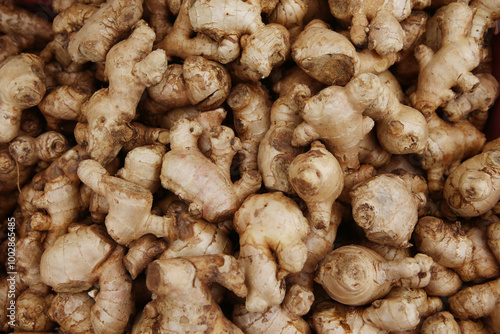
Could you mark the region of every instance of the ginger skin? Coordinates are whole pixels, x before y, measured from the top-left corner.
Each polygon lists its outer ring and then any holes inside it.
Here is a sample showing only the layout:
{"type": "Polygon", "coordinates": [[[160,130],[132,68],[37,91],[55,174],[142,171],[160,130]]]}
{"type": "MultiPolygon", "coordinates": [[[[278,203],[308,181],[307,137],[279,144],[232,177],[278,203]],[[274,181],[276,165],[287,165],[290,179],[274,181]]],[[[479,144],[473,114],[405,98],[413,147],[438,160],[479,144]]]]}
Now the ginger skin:
{"type": "Polygon", "coordinates": [[[31,36],[48,41],[52,39],[54,35],[51,23],[40,16],[14,5],[14,2],[8,1],[2,1],[0,4],[0,31],[6,34],[18,34],[26,36],[31,36]]]}
{"type": "Polygon", "coordinates": [[[52,320],[57,322],[60,328],[64,333],[73,334],[94,334],[94,330],[90,318],[91,310],[95,302],[89,295],[87,292],[82,292],[78,293],[58,293],[53,299],[50,307],[48,311],[48,315],[52,320]]]}
{"type": "Polygon", "coordinates": [[[17,136],[21,125],[21,119],[22,111],[37,105],[42,99],[45,94],[46,89],[45,82],[44,65],[41,59],[35,54],[24,54],[14,56],[6,60],[0,67],[0,144],[9,142],[17,136]]]}
{"type": "Polygon", "coordinates": [[[175,239],[178,233],[175,224],[175,218],[170,215],[162,216],[157,216],[151,213],[153,201],[153,196],[151,192],[145,188],[132,182],[121,179],[117,177],[110,176],[104,167],[94,160],[89,159],[81,162],[78,168],[78,175],[82,182],[88,186],[96,193],[106,198],[109,208],[109,212],[106,218],[105,222],[108,232],[113,239],[120,244],[127,245],[131,242],[149,233],[170,239],[175,239]]]}
{"type": "Polygon", "coordinates": [[[418,220],[418,211],[425,207],[427,187],[424,179],[417,176],[412,177],[408,174],[401,176],[390,174],[382,174],[358,184],[350,191],[353,217],[357,224],[364,229],[366,237],[372,241],[397,247],[410,247],[409,239],[418,220]]]}
{"type": "Polygon", "coordinates": [[[474,217],[479,216],[489,211],[497,204],[500,199],[500,152],[497,150],[490,150],[474,156],[460,164],[447,178],[443,190],[443,196],[450,209],[456,214],[462,217],[474,217]]]}
{"type": "Polygon", "coordinates": [[[131,292],[132,285],[131,280],[123,265],[123,257],[125,249],[112,241],[106,234],[102,226],[92,225],[78,227],[56,240],[54,244],[43,253],[40,266],[42,282],[52,286],[53,290],[59,293],[63,292],[78,293],[89,289],[97,282],[99,286],[99,291],[95,297],[95,304],[91,307],[90,319],[95,333],[123,333],[133,310],[133,302],[131,292]],[[88,243],[95,246],[89,248],[88,243]]]}
{"type": "Polygon", "coordinates": [[[309,224],[295,202],[279,192],[249,196],[234,215],[234,227],[240,238],[240,246],[239,261],[244,271],[248,290],[248,294],[245,305],[246,309],[251,312],[263,312],[267,307],[280,305],[285,295],[283,278],[289,273],[300,272],[307,258],[308,249],[303,241],[310,230],[309,224]],[[272,253],[276,253],[277,263],[272,253]]]}
{"type": "Polygon", "coordinates": [[[30,36],[25,36],[19,35],[15,33],[0,36],[0,66],[8,57],[17,55],[34,44],[34,37],[30,36]]]}
{"type": "Polygon", "coordinates": [[[154,36],[153,30],[147,26],[144,21],[140,21],[135,26],[134,30],[128,39],[114,45],[109,52],[106,58],[106,73],[109,79],[109,88],[105,88],[98,91],[82,106],[82,112],[86,117],[88,124],[88,151],[92,158],[104,164],[112,160],[118,153],[125,143],[134,137],[129,125],[135,116],[137,106],[145,88],[158,83],[161,79],[167,65],[165,53],[161,50],[152,51],[154,36]]]}
{"type": "Polygon", "coordinates": [[[173,192],[189,205],[189,212],[196,217],[202,217],[210,222],[219,221],[232,216],[246,197],[260,188],[261,182],[260,173],[253,171],[243,173],[241,179],[234,183],[231,181],[230,168],[233,157],[241,148],[241,142],[235,137],[232,130],[224,126],[214,127],[211,132],[211,155],[209,159],[201,153],[197,145],[197,141],[203,131],[200,124],[182,118],[171,130],[171,150],[165,154],[160,178],[163,187],[173,192]],[[187,179],[186,175],[193,175],[187,179]]]}
{"type": "Polygon", "coordinates": [[[289,165],[297,155],[304,152],[303,148],[292,146],[292,142],[293,132],[295,128],[302,120],[299,113],[303,109],[305,100],[311,96],[311,92],[307,86],[302,84],[297,84],[281,95],[272,105],[270,118],[271,126],[262,139],[259,146],[258,157],[258,167],[263,179],[263,183],[268,190],[275,190],[284,192],[290,194],[294,192],[289,180],[289,165]]]}
{"type": "Polygon", "coordinates": [[[63,153],[67,151],[69,145],[67,139],[60,133],[53,131],[48,131],[35,138],[28,136],[19,136],[9,143],[9,151],[11,155],[19,164],[28,166],[35,165],[38,161],[51,162],[60,157],[63,153]]]}
{"type": "Polygon", "coordinates": [[[314,227],[319,229],[328,227],[332,213],[332,206],[334,202],[339,196],[344,186],[344,176],[340,165],[334,156],[318,141],[311,143],[311,148],[308,152],[298,155],[291,163],[289,169],[289,176],[291,185],[297,194],[305,201],[308,208],[308,218],[314,227]]]}
{"type": "Polygon", "coordinates": [[[332,299],[347,305],[363,305],[382,297],[388,293],[392,286],[397,285],[401,286],[402,280],[418,275],[421,280],[417,282],[417,286],[407,286],[411,287],[424,287],[429,282],[423,278],[429,275],[429,271],[433,261],[428,255],[418,254],[413,258],[409,257],[393,261],[387,261],[380,255],[371,249],[357,245],[348,245],[340,247],[326,255],[320,263],[314,280],[321,284],[332,299]]]}
{"type": "Polygon", "coordinates": [[[241,330],[225,318],[219,306],[215,303],[207,283],[216,282],[231,290],[240,297],[245,297],[247,291],[244,281],[244,276],[236,260],[228,255],[206,255],[202,256],[156,260],[147,267],[146,282],[148,289],[158,297],[145,307],[146,314],[151,318],[156,318],[156,324],[152,326],[161,332],[204,333],[229,333],[242,334],[241,330]]]}

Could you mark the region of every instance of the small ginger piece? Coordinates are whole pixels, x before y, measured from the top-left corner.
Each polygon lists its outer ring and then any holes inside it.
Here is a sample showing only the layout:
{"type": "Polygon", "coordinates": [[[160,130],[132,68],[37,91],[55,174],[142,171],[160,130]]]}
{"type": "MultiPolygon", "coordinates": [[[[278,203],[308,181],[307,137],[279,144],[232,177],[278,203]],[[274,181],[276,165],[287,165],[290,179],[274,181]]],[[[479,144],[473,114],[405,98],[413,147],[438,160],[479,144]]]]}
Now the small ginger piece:
{"type": "Polygon", "coordinates": [[[445,333],[454,334],[462,334],[462,333],[458,324],[451,313],[446,311],[436,313],[430,316],[425,319],[422,325],[421,332],[423,334],[445,333]]]}
{"type": "Polygon", "coordinates": [[[362,227],[368,239],[379,243],[399,247],[410,247],[409,239],[418,220],[418,211],[425,207],[427,188],[425,181],[422,177],[405,174],[401,176],[390,174],[382,174],[358,184],[350,191],[353,217],[357,224],[362,227]]]}
{"type": "Polygon", "coordinates": [[[133,279],[136,279],[137,277],[155,257],[159,255],[167,248],[167,244],[165,240],[157,238],[151,234],[147,234],[133,241],[129,244],[129,249],[127,253],[124,257],[124,264],[133,279]]]}
{"type": "Polygon", "coordinates": [[[53,295],[41,296],[33,293],[29,290],[26,290],[17,297],[16,304],[16,322],[15,330],[21,332],[47,332],[53,329],[55,326],[54,322],[49,317],[48,312],[53,295]]]}
{"type": "MultiPolygon", "coordinates": [[[[106,73],[109,79],[109,87],[97,91],[82,107],[82,112],[86,117],[88,124],[88,151],[92,158],[104,164],[114,159],[122,147],[134,136],[134,132],[130,129],[130,122],[134,119],[137,106],[145,88],[159,82],[167,66],[165,53],[161,50],[152,51],[154,36],[153,30],[147,26],[144,21],[139,21],[129,38],[113,46],[106,57],[106,73]]],[[[122,16],[126,16],[124,12],[120,12],[122,16]]],[[[135,8],[132,3],[130,8],[135,8]]],[[[90,34],[94,37],[97,34],[90,34]]]]}
{"type": "Polygon", "coordinates": [[[157,216],[151,213],[153,198],[151,191],[130,181],[123,180],[117,177],[110,176],[104,167],[94,160],[89,159],[81,162],[78,168],[78,175],[82,182],[91,188],[96,193],[106,198],[109,208],[109,212],[106,218],[105,222],[108,232],[113,239],[120,244],[126,245],[142,236],[150,233],[160,237],[164,237],[170,239],[175,239],[177,235],[177,230],[175,226],[175,218],[170,215],[162,216],[157,216]]]}
{"type": "Polygon", "coordinates": [[[152,326],[161,332],[204,333],[244,333],[237,327],[225,318],[219,306],[214,301],[207,283],[216,282],[231,290],[240,297],[245,297],[247,291],[244,281],[244,275],[235,258],[228,255],[206,255],[194,257],[185,257],[157,260],[148,265],[146,276],[146,282],[148,289],[154,293],[157,297],[145,307],[147,315],[151,318],[157,318],[156,323],[152,326]]]}
{"type": "Polygon", "coordinates": [[[311,144],[311,149],[307,152],[299,155],[290,163],[289,170],[290,183],[297,194],[305,201],[308,208],[308,218],[313,226],[318,229],[328,227],[332,213],[332,206],[335,200],[339,197],[344,185],[344,176],[341,167],[337,160],[318,140],[311,144]]]}
{"type": "Polygon", "coordinates": [[[447,178],[443,190],[443,196],[452,212],[460,216],[469,218],[479,216],[490,210],[497,204],[500,199],[500,180],[499,176],[500,168],[500,151],[496,150],[489,150],[470,158],[459,165],[447,178]]]}
{"type": "Polygon", "coordinates": [[[95,303],[94,299],[91,298],[87,292],[80,292],[78,293],[58,293],[53,299],[50,307],[48,311],[49,316],[52,320],[57,322],[60,328],[64,333],[73,334],[94,334],[94,330],[90,318],[91,310],[95,303]]]}
{"type": "Polygon", "coordinates": [[[270,112],[272,103],[267,89],[261,83],[251,84],[246,84],[240,83],[232,88],[231,92],[227,99],[227,103],[232,108],[236,132],[241,141],[242,148],[239,159],[239,169],[241,173],[251,170],[258,171],[258,164],[257,157],[260,144],[270,127],[270,112]]]}
{"type": "Polygon", "coordinates": [[[268,190],[275,190],[287,193],[293,193],[293,189],[289,180],[289,165],[297,155],[304,152],[304,148],[297,148],[292,146],[293,131],[302,120],[300,112],[304,106],[305,100],[309,98],[311,93],[308,87],[302,84],[297,84],[282,94],[272,105],[270,118],[271,126],[262,139],[259,146],[258,157],[258,167],[263,179],[263,183],[268,190]]]}
{"type": "Polygon", "coordinates": [[[23,186],[27,181],[28,183],[31,175],[34,169],[29,166],[19,165],[13,157],[9,153],[8,147],[0,147],[0,192],[9,192],[18,189],[18,187],[23,186]]]}
{"type": "Polygon", "coordinates": [[[197,141],[203,131],[200,124],[181,118],[171,130],[171,150],[164,155],[160,179],[163,187],[173,192],[189,205],[189,212],[196,217],[202,217],[210,222],[219,221],[232,216],[246,197],[260,188],[261,180],[260,174],[254,170],[242,174],[241,179],[234,183],[231,181],[230,168],[233,157],[241,148],[241,143],[232,130],[224,126],[214,127],[211,132],[211,144],[212,148],[210,159],[203,155],[198,148],[197,141]]]}
{"type": "Polygon", "coordinates": [[[282,302],[285,295],[284,282],[283,278],[289,273],[300,272],[307,258],[308,251],[304,240],[310,230],[308,221],[303,215],[295,202],[279,192],[249,196],[237,211],[234,218],[234,227],[239,236],[240,248],[239,261],[245,273],[246,282],[248,289],[248,294],[245,305],[247,310],[251,312],[263,312],[268,306],[277,306],[282,302]],[[273,255],[273,251],[277,259],[273,255]]]}
{"type": "Polygon", "coordinates": [[[428,285],[424,289],[428,295],[442,297],[448,297],[454,294],[462,287],[463,283],[459,275],[453,270],[440,265],[434,262],[430,269],[430,281],[428,285]]]}
{"type": "Polygon", "coordinates": [[[467,320],[459,320],[458,323],[461,333],[480,334],[489,334],[490,332],[488,328],[486,326],[483,321],[477,320],[479,321],[467,320]]]}
{"type": "Polygon", "coordinates": [[[376,168],[379,168],[389,163],[391,159],[392,155],[383,148],[378,141],[374,130],[372,130],[364,136],[360,144],[360,149],[358,157],[361,164],[367,164],[372,166],[376,168]]]}
{"type": "Polygon", "coordinates": [[[304,17],[306,16],[309,6],[309,1],[297,0],[279,0],[273,10],[268,17],[269,22],[276,23],[280,24],[286,28],[287,28],[290,34],[290,38],[292,42],[303,29],[304,23],[304,17]]]}
{"type": "MultiPolygon", "coordinates": [[[[89,289],[97,282],[100,289],[95,296],[95,304],[91,307],[90,320],[95,333],[123,333],[133,310],[133,302],[131,292],[132,285],[131,280],[123,265],[123,257],[125,249],[111,240],[102,226],[91,225],[77,227],[58,239],[52,246],[46,249],[42,256],[40,267],[42,281],[52,287],[55,292],[79,293],[89,289]]],[[[68,303],[72,303],[70,298],[68,303]]]]}
{"type": "Polygon", "coordinates": [[[8,57],[17,55],[34,44],[34,36],[25,36],[14,33],[8,34],[0,36],[0,66],[8,57]]]}
{"type": "Polygon", "coordinates": [[[0,66],[0,143],[7,143],[16,137],[20,128],[22,111],[35,106],[41,101],[45,94],[46,89],[45,82],[44,65],[41,59],[37,56],[33,54],[24,53],[19,55],[9,58],[0,66]]]}
{"type": "MultiPolygon", "coordinates": [[[[428,255],[418,254],[413,258],[409,257],[399,260],[387,261],[380,255],[371,249],[357,245],[348,245],[340,247],[326,255],[320,263],[314,280],[321,284],[332,299],[347,305],[363,305],[386,295],[394,285],[401,285],[401,279],[406,279],[417,275],[421,278],[429,275],[429,271],[433,261],[428,255]]],[[[425,285],[427,280],[421,280],[425,285]]],[[[410,287],[424,287],[419,285],[410,287]]]]}
{"type": "Polygon", "coordinates": [[[335,302],[324,302],[317,305],[312,316],[312,326],[318,334],[322,334],[333,333],[339,329],[346,333],[360,334],[367,333],[385,334],[400,331],[410,330],[416,327],[420,320],[420,316],[417,306],[410,300],[404,297],[395,297],[376,300],[369,307],[356,307],[343,305],[335,302]]]}
{"type": "Polygon", "coordinates": [[[459,165],[462,160],[471,157],[480,152],[486,140],[485,135],[475,128],[470,122],[463,120],[456,123],[448,123],[443,120],[434,112],[428,119],[429,136],[426,147],[423,152],[418,155],[422,168],[427,171],[428,188],[431,193],[436,193],[443,190],[444,182],[444,175],[449,174],[459,165]]]}
{"type": "Polygon", "coordinates": [[[0,4],[0,32],[7,34],[17,34],[25,36],[32,36],[47,41],[51,40],[54,35],[51,23],[45,19],[40,15],[38,15],[15,5],[15,2],[9,1],[2,1],[0,4]]]}
{"type": "Polygon", "coordinates": [[[69,144],[67,139],[60,133],[53,131],[48,131],[35,138],[28,136],[19,136],[9,143],[9,151],[11,155],[19,164],[28,166],[35,165],[38,161],[51,162],[60,157],[63,153],[67,151],[69,144]]]}

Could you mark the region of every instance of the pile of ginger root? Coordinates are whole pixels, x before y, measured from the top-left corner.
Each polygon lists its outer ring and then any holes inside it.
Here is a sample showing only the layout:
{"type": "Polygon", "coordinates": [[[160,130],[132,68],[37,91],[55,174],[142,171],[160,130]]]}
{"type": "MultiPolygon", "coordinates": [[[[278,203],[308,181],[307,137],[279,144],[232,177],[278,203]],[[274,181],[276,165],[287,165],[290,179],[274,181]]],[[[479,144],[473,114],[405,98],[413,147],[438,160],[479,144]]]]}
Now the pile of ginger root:
{"type": "Polygon", "coordinates": [[[0,274],[0,332],[89,334],[218,333],[275,334],[500,333],[500,139],[485,135],[492,107],[500,92],[493,72],[495,28],[500,15],[499,0],[127,0],[52,0],[50,16],[7,0],[0,0],[0,274]]]}

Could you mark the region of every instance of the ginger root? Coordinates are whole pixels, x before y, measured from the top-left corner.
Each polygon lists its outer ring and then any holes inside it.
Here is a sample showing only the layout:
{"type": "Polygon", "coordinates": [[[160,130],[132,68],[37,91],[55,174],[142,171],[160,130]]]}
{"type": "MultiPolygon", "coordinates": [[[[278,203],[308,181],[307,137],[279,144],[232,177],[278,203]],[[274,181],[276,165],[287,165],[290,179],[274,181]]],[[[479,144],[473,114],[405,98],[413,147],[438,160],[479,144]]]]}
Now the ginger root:
{"type": "Polygon", "coordinates": [[[35,138],[28,136],[19,136],[9,143],[9,151],[11,155],[19,164],[28,166],[35,165],[38,161],[51,162],[60,157],[63,153],[67,151],[69,144],[66,138],[60,133],[53,131],[48,131],[35,138]]]}

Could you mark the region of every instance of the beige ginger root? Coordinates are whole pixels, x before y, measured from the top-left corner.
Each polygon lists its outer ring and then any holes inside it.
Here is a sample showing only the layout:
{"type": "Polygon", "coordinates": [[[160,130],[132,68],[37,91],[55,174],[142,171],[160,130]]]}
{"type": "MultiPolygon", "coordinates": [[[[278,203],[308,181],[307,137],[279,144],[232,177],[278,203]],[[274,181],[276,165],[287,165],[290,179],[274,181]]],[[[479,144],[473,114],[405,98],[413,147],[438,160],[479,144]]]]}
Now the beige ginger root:
{"type": "Polygon", "coordinates": [[[42,99],[45,94],[46,89],[45,82],[44,65],[41,59],[37,55],[24,53],[7,59],[0,67],[0,143],[7,143],[16,137],[20,128],[21,122],[21,115],[23,110],[37,105],[42,99]]]}
{"type": "Polygon", "coordinates": [[[19,165],[16,161],[9,153],[8,147],[0,147],[0,192],[7,192],[16,190],[20,186],[24,185],[29,179],[32,174],[33,170],[30,166],[19,165]]]}
{"type": "MultiPolygon", "coordinates": [[[[106,60],[106,56],[108,52],[123,36],[131,30],[132,26],[138,22],[142,15],[143,11],[142,1],[138,0],[123,2],[116,0],[110,0],[105,3],[87,19],[83,22],[83,26],[77,26],[78,31],[73,32],[72,19],[79,19],[79,16],[67,18],[68,22],[68,32],[72,32],[69,36],[68,47],[68,51],[73,61],[79,63],[84,63],[89,61],[96,62],[101,62],[106,60]]],[[[73,11],[70,7],[58,15],[65,16],[67,11],[73,11]]]]}
{"type": "Polygon", "coordinates": [[[94,334],[94,330],[92,326],[90,314],[95,302],[89,295],[87,292],[81,292],[77,293],[58,293],[53,299],[48,312],[50,318],[58,323],[59,327],[64,333],[73,334],[94,334]]]}
{"type": "Polygon", "coordinates": [[[418,155],[422,168],[427,171],[427,178],[429,190],[432,193],[440,192],[443,188],[444,184],[444,174],[448,174],[454,170],[460,163],[464,159],[471,157],[480,152],[486,140],[485,135],[475,128],[470,122],[463,120],[456,123],[448,123],[441,119],[436,113],[432,113],[428,119],[428,128],[429,134],[426,147],[423,152],[418,155]]]}
{"type": "Polygon", "coordinates": [[[251,84],[246,84],[240,83],[232,88],[231,92],[226,101],[233,111],[235,130],[241,141],[242,148],[239,159],[239,167],[240,173],[246,172],[251,170],[258,171],[258,152],[260,144],[270,127],[270,112],[272,103],[267,89],[261,83],[251,84]]]}
{"type": "Polygon", "coordinates": [[[54,35],[52,28],[51,23],[46,20],[42,17],[15,5],[15,2],[9,1],[2,1],[0,4],[0,31],[6,34],[17,34],[25,36],[32,36],[47,41],[52,39],[54,35]]]}
{"type": "Polygon", "coordinates": [[[456,214],[462,217],[475,217],[483,214],[490,210],[497,204],[500,199],[500,191],[496,189],[500,187],[500,180],[499,176],[500,168],[500,152],[497,150],[489,150],[470,158],[459,165],[447,178],[443,190],[443,196],[450,209],[456,214]]]}
{"type": "Polygon", "coordinates": [[[132,283],[123,265],[123,257],[125,249],[114,242],[107,236],[103,227],[95,225],[77,227],[55,241],[56,242],[43,253],[40,266],[42,282],[51,286],[55,292],[79,293],[89,289],[97,282],[100,290],[95,296],[95,304],[91,307],[90,319],[95,333],[123,333],[133,310],[133,302],[131,293],[132,283]]]}
{"type": "Polygon", "coordinates": [[[332,299],[347,305],[363,305],[384,296],[390,291],[391,287],[397,285],[401,286],[401,280],[418,275],[421,280],[417,282],[417,286],[407,286],[416,288],[425,286],[429,281],[424,279],[428,274],[433,261],[429,256],[422,254],[417,254],[414,258],[408,257],[400,260],[386,261],[381,255],[370,249],[359,245],[348,245],[340,247],[326,255],[321,262],[316,273],[315,280],[320,283],[332,299]]]}
{"type": "Polygon", "coordinates": [[[478,319],[484,317],[489,317],[491,320],[492,329],[495,333],[500,331],[500,324],[498,320],[500,303],[498,290],[500,286],[500,279],[496,279],[485,283],[467,287],[463,289],[453,296],[449,297],[450,309],[454,316],[460,319],[478,319]]]}
{"type": "Polygon", "coordinates": [[[389,298],[376,300],[369,307],[355,307],[343,305],[335,302],[324,302],[317,305],[312,316],[312,326],[318,334],[322,334],[333,333],[339,329],[346,333],[361,334],[386,334],[393,331],[401,331],[410,330],[416,327],[420,320],[420,316],[417,306],[410,300],[404,297],[389,298]]]}
{"type": "MultiPolygon", "coordinates": [[[[107,163],[115,157],[126,142],[133,138],[133,132],[128,125],[134,119],[137,106],[145,88],[158,83],[161,79],[167,65],[165,53],[159,49],[152,52],[154,37],[154,31],[143,21],[139,21],[129,38],[113,46],[106,57],[106,73],[109,79],[109,88],[104,88],[96,92],[82,107],[82,112],[86,117],[88,124],[88,151],[92,158],[102,163],[107,163]]],[[[90,36],[96,37],[95,33],[90,36]]]]}
{"type": "Polygon", "coordinates": [[[19,35],[15,33],[0,36],[0,66],[8,57],[17,55],[34,44],[34,37],[30,36],[25,36],[19,35]]]}
{"type": "Polygon", "coordinates": [[[430,316],[425,319],[422,325],[421,332],[423,334],[445,333],[454,334],[462,334],[459,326],[457,322],[451,313],[447,311],[436,313],[430,316]]]}
{"type": "Polygon", "coordinates": [[[296,203],[279,192],[249,196],[237,211],[234,218],[234,227],[239,236],[240,247],[239,260],[245,274],[246,284],[248,288],[248,293],[245,305],[247,310],[251,312],[263,312],[267,307],[280,305],[285,295],[284,278],[288,273],[300,272],[307,258],[308,249],[303,240],[310,231],[309,224],[296,203]],[[273,251],[277,259],[273,256],[273,251]]]}
{"type": "Polygon", "coordinates": [[[15,330],[19,332],[47,332],[53,329],[55,326],[54,322],[49,318],[48,311],[50,307],[51,301],[54,296],[50,294],[46,296],[41,296],[33,293],[29,290],[26,290],[17,297],[16,304],[16,315],[15,330]]]}
{"type": "Polygon", "coordinates": [[[151,213],[153,201],[153,196],[151,192],[145,188],[132,182],[121,179],[117,177],[110,176],[104,167],[94,160],[89,159],[81,162],[78,168],[78,175],[81,181],[92,189],[96,193],[106,198],[109,208],[109,212],[106,218],[105,223],[109,234],[114,240],[120,244],[126,245],[142,236],[150,233],[160,237],[164,237],[170,239],[175,239],[178,233],[175,224],[175,218],[170,215],[162,216],[157,216],[151,213]]]}
{"type": "Polygon", "coordinates": [[[9,143],[9,151],[11,155],[19,164],[28,166],[35,165],[38,161],[51,162],[60,157],[63,153],[67,151],[69,144],[67,139],[60,133],[53,131],[48,131],[35,138],[28,136],[19,136],[9,143]]]}
{"type": "Polygon", "coordinates": [[[358,47],[366,47],[376,50],[381,55],[400,51],[403,47],[403,41],[405,37],[405,33],[399,22],[410,16],[413,8],[418,9],[422,9],[430,5],[430,1],[426,0],[420,1],[397,1],[399,0],[388,1],[380,0],[368,3],[361,1],[339,1],[329,0],[329,4],[331,12],[336,18],[344,22],[351,23],[350,32],[351,41],[358,47]]]}
{"type": "Polygon", "coordinates": [[[350,191],[353,218],[358,225],[362,227],[368,239],[378,243],[399,247],[410,247],[409,239],[418,220],[418,212],[425,207],[426,202],[427,186],[424,178],[406,173],[400,176],[392,174],[382,174],[358,184],[350,191]]]}
{"type": "Polygon", "coordinates": [[[291,185],[297,194],[305,201],[308,208],[308,218],[312,225],[318,229],[328,227],[332,213],[332,207],[334,202],[339,196],[344,186],[344,176],[341,167],[337,160],[318,140],[311,144],[311,148],[308,152],[298,155],[291,163],[289,167],[289,176],[291,185]]]}
{"type": "Polygon", "coordinates": [[[158,297],[145,307],[146,313],[151,318],[156,318],[156,324],[152,326],[161,332],[196,333],[244,333],[237,327],[225,318],[220,308],[213,299],[207,283],[216,282],[231,290],[240,297],[245,297],[247,290],[244,280],[244,275],[238,264],[237,260],[228,255],[203,255],[205,256],[183,257],[170,259],[156,260],[147,267],[146,279],[147,287],[158,297]]]}
{"type": "Polygon", "coordinates": [[[233,131],[227,127],[221,126],[212,128],[211,135],[211,155],[209,159],[201,153],[197,146],[197,141],[203,130],[199,123],[190,121],[182,118],[171,130],[171,150],[164,155],[160,179],[163,187],[173,192],[189,205],[189,212],[196,217],[202,217],[210,222],[219,221],[232,216],[246,197],[260,188],[261,182],[260,174],[254,170],[242,174],[241,179],[234,183],[231,181],[230,168],[233,157],[241,148],[241,144],[238,138],[234,137],[233,131]]]}
{"type": "Polygon", "coordinates": [[[227,98],[231,89],[231,79],[227,70],[220,64],[200,56],[193,56],[185,59],[182,65],[178,64],[174,64],[168,65],[164,74],[160,82],[147,88],[149,98],[162,108],[148,106],[151,102],[145,104],[147,110],[152,113],[156,113],[158,109],[163,112],[170,109],[192,105],[198,110],[204,111],[214,109],[220,106],[227,98]]]}
{"type": "Polygon", "coordinates": [[[293,132],[295,128],[302,120],[300,112],[304,106],[305,100],[309,98],[311,93],[307,86],[303,84],[297,84],[281,95],[272,105],[270,118],[271,126],[262,139],[259,146],[258,157],[258,167],[263,179],[263,183],[268,190],[275,190],[287,193],[293,193],[293,189],[289,180],[289,165],[297,155],[304,152],[303,148],[292,147],[292,142],[293,132]]]}

